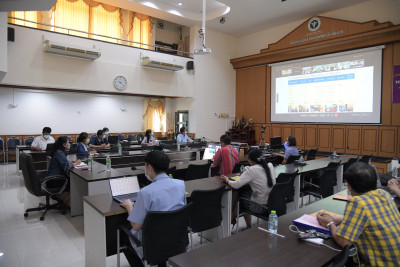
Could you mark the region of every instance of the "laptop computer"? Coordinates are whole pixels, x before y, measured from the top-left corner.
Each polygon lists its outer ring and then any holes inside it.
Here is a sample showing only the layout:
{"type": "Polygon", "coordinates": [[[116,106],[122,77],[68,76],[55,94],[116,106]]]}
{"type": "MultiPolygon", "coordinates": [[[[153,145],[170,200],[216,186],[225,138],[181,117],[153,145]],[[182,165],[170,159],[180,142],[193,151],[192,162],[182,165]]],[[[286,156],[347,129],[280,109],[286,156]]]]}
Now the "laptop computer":
{"type": "Polygon", "coordinates": [[[117,202],[121,202],[127,199],[129,199],[132,201],[136,201],[137,195],[137,194],[140,190],[139,184],[138,181],[137,176],[133,176],[129,177],[125,177],[121,178],[111,179],[109,181],[111,192],[113,199],[117,201],[117,202]]]}
{"type": "Polygon", "coordinates": [[[214,154],[215,155],[219,148],[221,148],[220,144],[212,143],[207,143],[203,156],[203,160],[209,160],[213,159],[214,154]]]}

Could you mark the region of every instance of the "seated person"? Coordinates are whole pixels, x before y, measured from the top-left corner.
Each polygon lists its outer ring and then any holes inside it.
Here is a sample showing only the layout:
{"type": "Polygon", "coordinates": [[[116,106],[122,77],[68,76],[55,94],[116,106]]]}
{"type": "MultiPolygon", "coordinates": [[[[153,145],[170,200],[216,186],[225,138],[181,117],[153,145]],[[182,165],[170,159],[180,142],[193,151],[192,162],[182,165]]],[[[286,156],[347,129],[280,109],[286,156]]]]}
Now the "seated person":
{"type": "MultiPolygon", "coordinates": [[[[236,181],[230,181],[227,176],[222,175],[221,177],[223,181],[233,188],[236,189],[242,188],[245,185],[250,185],[249,192],[240,192],[236,199],[232,203],[233,206],[232,219],[233,224],[237,223],[236,222],[237,204],[236,206],[237,200],[241,197],[247,197],[251,196],[251,200],[258,203],[262,205],[266,205],[268,201],[268,196],[271,191],[273,186],[276,182],[274,175],[274,168],[272,164],[260,159],[262,152],[259,148],[249,150],[248,161],[250,165],[245,167],[244,171],[236,181]]],[[[244,216],[247,228],[251,228],[251,215],[245,214],[244,216]]]]}
{"type": "Polygon", "coordinates": [[[286,164],[287,159],[291,156],[299,156],[299,152],[297,148],[296,147],[296,141],[295,137],[291,136],[290,135],[287,139],[287,142],[286,142],[289,147],[285,150],[285,154],[284,155],[277,153],[273,153],[274,156],[279,156],[284,158],[282,164],[286,164]]]}
{"type": "Polygon", "coordinates": [[[108,140],[108,136],[112,136],[111,135],[109,132],[109,128],[105,127],[104,126],[103,130],[105,137],[103,138],[108,140]]]}
{"type": "Polygon", "coordinates": [[[89,146],[91,149],[100,149],[109,148],[110,146],[109,142],[108,141],[105,137],[104,131],[100,129],[99,131],[98,129],[96,136],[92,136],[90,139],[89,146]]]}
{"type": "MultiPolygon", "coordinates": [[[[141,189],[138,194],[136,202],[132,202],[128,199],[119,204],[126,209],[128,213],[128,220],[132,226],[131,233],[141,241],[141,228],[148,212],[153,211],[171,211],[179,209],[186,205],[186,200],[185,185],[183,181],[171,178],[165,173],[169,166],[170,161],[167,155],[160,151],[150,151],[145,157],[145,174],[148,180],[152,182],[151,184],[141,189]]],[[[131,266],[141,266],[142,253],[140,249],[136,247],[135,243],[131,242],[133,247],[138,253],[137,255],[133,253],[129,250],[125,250],[125,255],[131,266]]]]}
{"type": "Polygon", "coordinates": [[[96,153],[96,150],[91,150],[88,146],[89,142],[89,138],[87,133],[86,132],[82,132],[78,137],[77,142],[78,142],[77,147],[77,154],[82,155],[87,155],[96,153]]]}
{"type": "Polygon", "coordinates": [[[177,143],[182,144],[188,144],[193,143],[193,140],[187,136],[186,131],[186,127],[181,127],[180,130],[180,134],[178,134],[177,139],[177,143]]]}
{"type": "Polygon", "coordinates": [[[220,138],[221,147],[216,153],[213,158],[213,166],[220,166],[220,174],[223,175],[227,175],[232,174],[232,171],[235,165],[235,164],[239,162],[239,157],[238,152],[234,147],[230,145],[231,141],[230,137],[227,135],[222,135],[220,138]]]}
{"type": "Polygon", "coordinates": [[[42,135],[35,138],[32,143],[31,146],[31,150],[38,151],[45,151],[48,143],[54,143],[55,141],[53,137],[49,135],[51,134],[51,128],[49,127],[44,127],[42,131],[42,135]]]}
{"type": "Polygon", "coordinates": [[[146,130],[144,139],[142,140],[141,145],[145,145],[150,146],[156,145],[157,143],[155,139],[151,129],[147,129],[149,130],[146,130]]]}
{"type": "Polygon", "coordinates": [[[82,162],[79,160],[74,161],[76,162],[72,162],[68,161],[66,153],[69,150],[70,144],[66,136],[62,136],[58,138],[54,144],[53,150],[50,154],[51,158],[48,169],[48,176],[60,175],[64,175],[68,177],[69,177],[69,173],[70,169],[77,165],[78,165],[82,162]]]}
{"type": "MultiPolygon", "coordinates": [[[[377,175],[374,169],[368,164],[361,162],[356,162],[351,165],[344,175],[347,185],[349,191],[353,197],[348,202],[345,209],[344,217],[338,217],[332,216],[324,212],[318,212],[317,217],[320,224],[330,229],[333,238],[338,245],[342,247],[354,244],[357,246],[358,253],[361,265],[372,266],[395,266],[396,262],[400,263],[400,214],[394,202],[386,191],[377,188],[377,175]]],[[[349,264],[354,264],[354,257],[349,264]]]]}

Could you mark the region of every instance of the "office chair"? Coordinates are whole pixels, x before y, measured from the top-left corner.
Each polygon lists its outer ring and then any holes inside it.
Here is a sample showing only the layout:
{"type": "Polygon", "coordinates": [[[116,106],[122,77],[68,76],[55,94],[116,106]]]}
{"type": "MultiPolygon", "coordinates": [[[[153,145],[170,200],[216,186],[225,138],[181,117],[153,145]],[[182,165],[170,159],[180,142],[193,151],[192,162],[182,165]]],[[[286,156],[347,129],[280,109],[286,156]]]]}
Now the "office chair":
{"type": "Polygon", "coordinates": [[[132,234],[127,226],[121,225],[117,231],[117,266],[120,266],[120,254],[121,250],[133,250],[132,246],[129,243],[122,247],[120,245],[120,234],[126,235],[138,245],[143,247],[143,258],[147,263],[149,265],[157,265],[165,264],[170,257],[186,252],[186,248],[188,243],[187,233],[188,229],[189,216],[191,211],[192,204],[189,204],[175,211],[150,211],[147,215],[141,229],[142,233],[142,240],[141,242],[132,234]]]}
{"type": "Polygon", "coordinates": [[[158,140],[167,141],[168,139],[168,137],[161,137],[157,138],[158,140]]]}
{"type": "Polygon", "coordinates": [[[118,134],[117,137],[118,135],[118,140],[121,141],[125,140],[125,136],[122,134],[118,134]]]}
{"type": "Polygon", "coordinates": [[[131,134],[130,133],[127,137],[127,140],[130,141],[136,141],[136,136],[131,134]]]}
{"type": "Polygon", "coordinates": [[[349,245],[345,245],[345,246],[342,250],[342,251],[329,261],[323,265],[321,266],[324,267],[344,267],[349,257],[350,246],[349,245]]]}
{"type": "Polygon", "coordinates": [[[280,173],[276,179],[276,183],[288,183],[291,185],[284,188],[284,191],[280,192],[285,196],[287,202],[286,203],[294,202],[296,208],[296,204],[298,200],[299,199],[294,199],[295,190],[294,187],[294,181],[296,177],[298,174],[298,169],[296,172],[292,173],[280,173]]]}
{"type": "Polygon", "coordinates": [[[172,176],[172,177],[176,178],[173,176],[175,171],[176,171],[176,166],[172,166],[174,167],[169,167],[171,168],[167,169],[166,174],[169,176],[173,175],[172,176]]]}
{"type": "Polygon", "coordinates": [[[295,161],[300,159],[300,155],[296,156],[293,155],[289,156],[289,157],[286,162],[286,164],[290,164],[295,162],[295,161]]]}
{"type": "Polygon", "coordinates": [[[16,146],[22,145],[21,144],[21,139],[20,141],[19,137],[9,137],[8,139],[7,137],[6,148],[6,164],[8,164],[9,158],[9,153],[17,155],[16,154],[16,146]]]}
{"type": "Polygon", "coordinates": [[[220,166],[215,166],[211,167],[211,177],[218,176],[220,171],[220,166]]]}
{"type": "Polygon", "coordinates": [[[242,161],[237,163],[236,163],[232,171],[232,173],[241,173],[244,167],[246,166],[250,166],[251,165],[247,162],[249,161],[242,161]]]}
{"type": "Polygon", "coordinates": [[[198,179],[205,178],[209,177],[209,172],[211,163],[207,163],[205,164],[198,165],[196,164],[189,164],[186,173],[186,179],[184,180],[188,181],[198,179]]]}
{"type": "Polygon", "coordinates": [[[312,149],[308,151],[306,155],[307,156],[307,160],[306,158],[307,162],[309,160],[314,160],[318,151],[318,149],[312,149]]]}
{"type": "Polygon", "coordinates": [[[369,155],[365,155],[363,156],[358,160],[361,162],[365,162],[363,163],[369,164],[370,162],[370,158],[371,160],[372,155],[367,156],[369,155]]]}
{"type": "Polygon", "coordinates": [[[72,144],[72,140],[71,136],[65,135],[65,136],[70,144],[71,142],[72,144]]]}
{"type": "Polygon", "coordinates": [[[39,211],[43,210],[42,216],[40,218],[41,221],[43,221],[48,210],[56,209],[57,210],[61,210],[62,214],[65,214],[67,207],[63,203],[59,202],[55,204],[50,204],[50,196],[62,193],[67,189],[69,181],[68,177],[59,175],[55,176],[47,176],[47,171],[40,172],[35,170],[34,163],[31,155],[27,153],[21,153],[19,156],[20,164],[25,184],[25,186],[29,193],[38,197],[42,196],[46,196],[46,204],[39,204],[39,206],[35,208],[31,208],[26,210],[23,217],[27,217],[31,211],[39,211]]]}
{"type": "Polygon", "coordinates": [[[3,139],[0,137],[0,154],[2,154],[3,158],[3,162],[5,165],[6,161],[5,152],[4,143],[3,139]]]}
{"type": "MultiPolygon", "coordinates": [[[[222,234],[222,239],[225,236],[223,226],[222,209],[221,202],[223,194],[225,190],[225,185],[213,190],[194,190],[191,195],[190,201],[193,205],[190,215],[189,220],[189,228],[191,248],[193,251],[193,243],[192,234],[202,232],[216,227],[221,226],[222,234]]],[[[202,234],[201,236],[200,242],[202,245],[202,234]]]]}
{"type": "Polygon", "coordinates": [[[284,158],[280,156],[278,156],[274,157],[266,158],[267,162],[269,162],[273,164],[273,166],[277,166],[281,164],[282,164],[282,163],[284,159],[284,158]]]}
{"type": "Polygon", "coordinates": [[[144,137],[145,136],[141,134],[137,134],[136,138],[139,143],[139,144],[143,141],[144,137]]]}
{"type": "MultiPolygon", "coordinates": [[[[247,198],[241,198],[238,202],[237,222],[239,221],[239,217],[246,213],[251,215],[257,217],[257,225],[259,225],[259,218],[267,222],[269,215],[272,210],[276,211],[277,217],[286,214],[287,209],[286,204],[288,201],[287,194],[282,194],[282,192],[286,192],[291,191],[293,187],[290,181],[288,182],[277,183],[273,186],[268,198],[267,205],[263,205],[255,202],[247,198]]],[[[238,233],[238,222],[236,225],[236,233],[238,233]]]]}
{"type": "Polygon", "coordinates": [[[77,145],[79,144],[73,143],[71,145],[70,143],[70,148],[68,152],[68,154],[76,154],[77,152],[77,145]]]}
{"type": "Polygon", "coordinates": [[[24,145],[31,146],[32,142],[33,142],[34,138],[33,136],[28,136],[30,137],[26,137],[24,140],[24,145]]]}
{"type": "Polygon", "coordinates": [[[175,145],[174,144],[174,140],[163,140],[159,143],[162,145],[173,145],[175,147],[177,146],[175,145]]]}

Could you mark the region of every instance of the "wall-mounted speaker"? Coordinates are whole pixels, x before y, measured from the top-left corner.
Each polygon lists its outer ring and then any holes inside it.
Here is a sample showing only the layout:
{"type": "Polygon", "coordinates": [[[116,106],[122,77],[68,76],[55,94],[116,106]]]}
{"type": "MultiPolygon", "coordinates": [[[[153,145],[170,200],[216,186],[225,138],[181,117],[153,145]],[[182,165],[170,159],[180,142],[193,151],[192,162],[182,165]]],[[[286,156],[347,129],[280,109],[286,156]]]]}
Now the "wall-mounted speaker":
{"type": "Polygon", "coordinates": [[[189,70],[194,70],[194,62],[192,61],[188,61],[186,65],[186,69],[189,70]]]}
{"type": "Polygon", "coordinates": [[[7,38],[8,41],[13,42],[15,41],[15,29],[10,27],[8,27],[8,31],[7,38]]]}

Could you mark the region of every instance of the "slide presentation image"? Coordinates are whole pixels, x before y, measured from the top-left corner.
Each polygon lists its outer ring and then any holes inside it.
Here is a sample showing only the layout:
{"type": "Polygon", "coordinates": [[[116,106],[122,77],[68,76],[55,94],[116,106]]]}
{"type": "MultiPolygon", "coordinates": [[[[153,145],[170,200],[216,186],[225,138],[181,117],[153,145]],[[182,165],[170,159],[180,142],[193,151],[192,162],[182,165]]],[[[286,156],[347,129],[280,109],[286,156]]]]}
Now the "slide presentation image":
{"type": "Polygon", "coordinates": [[[338,112],[353,112],[353,104],[341,104],[340,106],[339,104],[339,108],[338,112]]]}
{"type": "Polygon", "coordinates": [[[325,105],[325,112],[332,112],[330,113],[334,112],[333,113],[337,112],[337,105],[335,104],[331,105],[325,105]]]}
{"type": "Polygon", "coordinates": [[[315,65],[317,66],[313,66],[312,71],[314,73],[316,73],[324,71],[324,65],[315,65]]]}
{"type": "Polygon", "coordinates": [[[303,75],[306,74],[311,74],[312,72],[312,67],[303,67],[302,69],[302,73],[303,75]]]}
{"type": "Polygon", "coordinates": [[[323,105],[310,105],[310,112],[318,113],[319,112],[323,112],[324,108],[323,109],[323,105]]]}
{"type": "Polygon", "coordinates": [[[299,108],[298,105],[289,105],[289,107],[288,112],[291,113],[295,112],[299,112],[299,108]]]}
{"type": "Polygon", "coordinates": [[[299,112],[310,112],[310,106],[308,105],[299,105],[299,112]]]}

